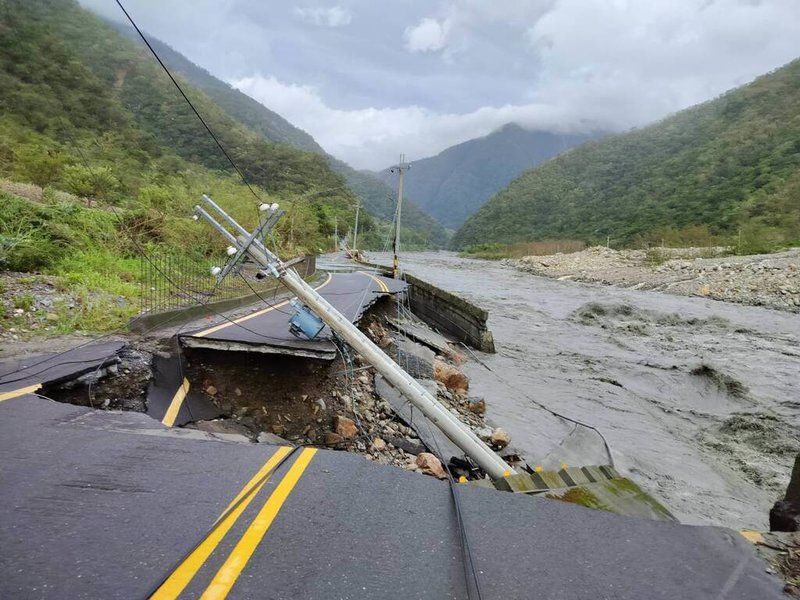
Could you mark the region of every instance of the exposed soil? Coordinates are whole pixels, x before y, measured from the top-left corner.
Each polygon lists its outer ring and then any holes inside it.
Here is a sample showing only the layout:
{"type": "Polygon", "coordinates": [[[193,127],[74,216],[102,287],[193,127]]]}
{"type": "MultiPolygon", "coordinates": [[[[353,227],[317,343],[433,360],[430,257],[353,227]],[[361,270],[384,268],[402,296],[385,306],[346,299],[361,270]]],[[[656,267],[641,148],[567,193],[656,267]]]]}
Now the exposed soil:
{"type": "Polygon", "coordinates": [[[105,363],[95,370],[77,379],[43,388],[42,394],[57,401],[100,409],[146,412],[146,398],[148,385],[152,375],[152,351],[143,346],[128,345],[118,355],[116,361],[105,363]]]}
{"type": "Polygon", "coordinates": [[[696,296],[796,312],[800,312],[800,248],[774,254],[743,256],[713,256],[724,252],[725,248],[657,248],[649,250],[616,250],[603,247],[593,247],[580,252],[542,256],[531,256],[503,262],[528,273],[557,279],[599,283],[627,288],[659,291],[679,295],[696,296]]]}
{"type": "MultiPolygon", "coordinates": [[[[432,470],[417,464],[417,455],[429,451],[410,425],[397,416],[390,405],[375,393],[374,369],[358,356],[345,353],[333,361],[328,361],[273,354],[229,352],[195,348],[183,350],[187,365],[184,374],[189,379],[192,389],[199,390],[225,415],[219,419],[189,423],[185,427],[217,434],[237,434],[254,442],[309,444],[357,453],[369,460],[430,474],[432,470]]],[[[41,393],[58,401],[105,410],[147,411],[147,392],[153,373],[153,355],[175,358],[174,339],[130,339],[117,358],[75,380],[46,387],[41,393]]],[[[464,359],[455,349],[448,357],[430,355],[430,364],[417,364],[415,375],[429,378],[440,377],[436,392],[440,401],[456,413],[487,441],[493,433],[481,416],[485,406],[482,400],[466,396],[470,381],[451,362],[464,359]]],[[[385,318],[394,315],[394,302],[378,301],[364,317],[360,326],[375,342],[404,366],[409,367],[408,357],[398,352],[398,345],[409,341],[385,326],[385,318]]],[[[37,342],[15,342],[15,355],[35,353],[50,347],[37,342]]],[[[62,344],[66,348],[76,343],[72,337],[62,344]]],[[[456,473],[470,475],[465,469],[456,473]]]]}

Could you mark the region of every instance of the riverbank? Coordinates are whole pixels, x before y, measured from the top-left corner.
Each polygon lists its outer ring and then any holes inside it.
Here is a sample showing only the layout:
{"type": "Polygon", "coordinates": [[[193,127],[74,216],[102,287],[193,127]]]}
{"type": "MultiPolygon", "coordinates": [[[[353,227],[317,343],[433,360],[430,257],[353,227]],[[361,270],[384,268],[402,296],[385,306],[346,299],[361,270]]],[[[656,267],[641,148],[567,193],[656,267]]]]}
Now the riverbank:
{"type": "MultiPolygon", "coordinates": [[[[617,470],[633,478],[685,523],[766,530],[769,508],[786,490],[793,461],[800,448],[797,432],[800,415],[796,389],[800,350],[800,320],[795,313],[714,300],[701,296],[686,296],[533,277],[507,264],[461,258],[450,252],[404,254],[401,264],[405,270],[471,301],[490,312],[488,324],[495,337],[497,354],[477,353],[482,363],[467,361],[460,367],[471,380],[470,391],[486,399],[487,421],[500,424],[510,434],[519,453],[548,469],[566,464],[595,464],[607,460],[603,441],[594,431],[578,428],[546,411],[553,410],[599,428],[609,442],[617,470]]],[[[392,260],[389,254],[369,256],[382,264],[392,260]]]]}
{"type": "Polygon", "coordinates": [[[616,250],[603,247],[593,247],[579,252],[541,256],[529,256],[514,260],[508,259],[504,263],[527,273],[557,279],[609,285],[631,289],[656,291],[685,296],[695,296],[800,313],[800,248],[773,254],[741,256],[718,256],[725,250],[721,248],[656,248],[648,250],[616,250]]]}

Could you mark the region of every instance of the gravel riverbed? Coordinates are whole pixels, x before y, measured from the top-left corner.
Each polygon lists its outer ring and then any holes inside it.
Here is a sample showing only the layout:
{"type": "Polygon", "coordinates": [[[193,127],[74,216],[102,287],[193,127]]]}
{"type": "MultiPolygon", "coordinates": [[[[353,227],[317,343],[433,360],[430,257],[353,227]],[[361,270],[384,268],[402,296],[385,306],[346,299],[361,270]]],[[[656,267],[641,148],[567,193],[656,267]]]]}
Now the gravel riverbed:
{"type": "Polygon", "coordinates": [[[712,256],[724,253],[725,248],[656,248],[648,250],[616,250],[603,247],[593,247],[580,252],[542,256],[528,256],[517,260],[508,259],[505,263],[527,273],[564,280],[598,283],[620,287],[666,292],[679,295],[707,297],[713,299],[796,312],[800,312],[800,248],[773,254],[741,256],[712,256]]]}

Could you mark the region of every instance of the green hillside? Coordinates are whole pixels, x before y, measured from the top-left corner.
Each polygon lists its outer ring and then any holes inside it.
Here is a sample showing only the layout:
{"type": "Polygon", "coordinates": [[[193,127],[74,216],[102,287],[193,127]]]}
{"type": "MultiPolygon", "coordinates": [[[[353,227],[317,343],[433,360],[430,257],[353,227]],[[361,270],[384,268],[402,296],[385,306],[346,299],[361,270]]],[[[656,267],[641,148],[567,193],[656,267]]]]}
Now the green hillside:
{"type": "MultiPolygon", "coordinates": [[[[497,192],[506,186],[526,169],[534,166],[596,136],[585,134],[558,134],[527,130],[515,124],[509,124],[490,134],[450,147],[435,156],[414,161],[406,183],[407,192],[419,206],[448,227],[456,229],[497,192]]],[[[385,182],[393,179],[387,168],[378,174],[385,182]]]]}
{"type": "Polygon", "coordinates": [[[618,244],[631,244],[666,238],[670,242],[693,237],[722,240],[733,235],[742,235],[752,249],[765,249],[800,240],[800,59],[705,104],[687,109],[646,128],[584,145],[524,173],[473,215],[454,236],[453,245],[458,248],[485,243],[502,243],[559,238],[580,239],[590,242],[604,241],[607,235],[618,244]]]}
{"type": "MultiPolygon", "coordinates": [[[[344,177],[348,188],[361,199],[362,204],[369,213],[386,223],[365,223],[366,229],[360,225],[360,230],[368,235],[373,230],[374,236],[361,238],[364,242],[380,249],[388,227],[393,218],[396,198],[395,190],[370,173],[355,170],[345,163],[327,154],[312,137],[257,101],[213,76],[161,41],[151,38],[151,43],[167,66],[202,91],[227,113],[252,130],[270,141],[284,143],[297,149],[315,153],[324,157],[333,171],[344,177]]],[[[405,247],[422,248],[447,245],[449,237],[443,226],[434,218],[424,212],[412,200],[404,202],[403,231],[402,239],[405,247]]],[[[138,36],[132,28],[117,24],[108,23],[128,38],[138,36]]]]}
{"type": "MultiPolygon", "coordinates": [[[[152,57],[142,47],[125,38],[71,0],[13,0],[0,4],[0,270],[39,271],[62,278],[64,287],[85,286],[93,292],[106,290],[131,300],[136,294],[138,246],[154,251],[201,257],[221,252],[221,240],[188,218],[201,193],[209,193],[247,227],[255,224],[258,200],[243,183],[152,57]]],[[[341,176],[332,170],[323,156],[270,141],[233,117],[204,93],[184,82],[185,90],[243,172],[262,201],[279,202],[289,213],[277,227],[277,241],[286,256],[330,247],[335,218],[340,225],[352,221],[356,199],[341,176]]],[[[365,237],[370,235],[370,221],[367,217],[365,237]]],[[[117,326],[112,318],[105,326],[117,326]]]]}

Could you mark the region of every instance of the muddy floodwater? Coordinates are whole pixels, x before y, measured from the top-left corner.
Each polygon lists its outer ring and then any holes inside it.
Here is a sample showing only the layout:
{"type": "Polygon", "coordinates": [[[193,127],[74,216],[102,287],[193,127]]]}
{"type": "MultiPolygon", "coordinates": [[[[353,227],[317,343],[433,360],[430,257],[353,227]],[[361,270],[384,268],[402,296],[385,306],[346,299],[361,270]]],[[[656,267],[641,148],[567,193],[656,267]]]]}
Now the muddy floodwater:
{"type": "MultiPolygon", "coordinates": [[[[800,317],[794,314],[697,298],[548,279],[524,273],[498,263],[465,259],[444,252],[403,255],[403,269],[470,299],[488,310],[498,354],[478,356],[486,367],[473,360],[463,365],[471,379],[471,394],[485,396],[489,420],[511,432],[513,444],[532,465],[609,463],[605,447],[597,433],[550,415],[541,405],[597,427],[608,440],[616,467],[664,502],[683,523],[767,529],[769,507],[785,491],[794,457],[800,449],[800,317]]],[[[390,256],[370,253],[371,259],[388,265],[390,256]]]]}

